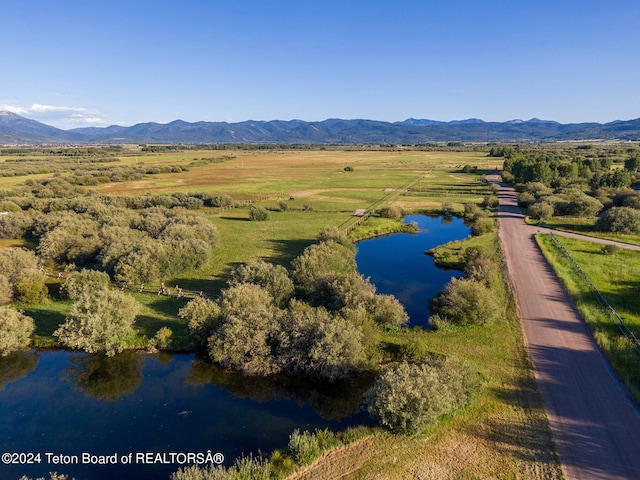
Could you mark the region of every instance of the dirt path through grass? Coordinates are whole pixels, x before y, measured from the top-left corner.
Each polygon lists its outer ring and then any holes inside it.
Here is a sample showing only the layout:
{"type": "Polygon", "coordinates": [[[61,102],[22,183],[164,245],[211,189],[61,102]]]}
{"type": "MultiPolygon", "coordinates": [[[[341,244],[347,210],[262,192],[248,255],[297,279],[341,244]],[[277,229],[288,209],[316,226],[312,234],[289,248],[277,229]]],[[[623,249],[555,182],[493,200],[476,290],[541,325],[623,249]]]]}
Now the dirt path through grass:
{"type": "MultiPolygon", "coordinates": [[[[591,334],[566,292],[537,247],[534,238],[537,228],[526,225],[518,208],[514,189],[502,186],[500,192],[500,236],[519,308],[526,344],[545,403],[548,416],[566,479],[640,479],[640,463],[638,459],[640,440],[640,414],[595,343],[591,334]]],[[[497,175],[489,180],[497,183],[497,175]]]]}

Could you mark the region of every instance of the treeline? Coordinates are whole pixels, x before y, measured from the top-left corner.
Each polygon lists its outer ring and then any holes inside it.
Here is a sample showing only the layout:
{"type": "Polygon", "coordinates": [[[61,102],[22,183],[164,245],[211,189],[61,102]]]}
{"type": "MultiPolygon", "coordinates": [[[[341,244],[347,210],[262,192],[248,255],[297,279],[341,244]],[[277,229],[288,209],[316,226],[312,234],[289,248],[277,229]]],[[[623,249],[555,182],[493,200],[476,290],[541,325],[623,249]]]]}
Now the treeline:
{"type": "MultiPolygon", "coordinates": [[[[61,176],[70,183],[76,185],[94,186],[103,183],[131,181],[141,179],[145,175],[150,175],[164,173],[178,173],[189,170],[187,166],[175,165],[137,165],[133,166],[121,165],[105,165],[95,166],[99,164],[120,162],[118,158],[85,158],[76,160],[62,159],[43,159],[32,158],[28,159],[9,159],[4,162],[0,175],[4,177],[25,176],[35,174],[55,174],[61,176]]],[[[27,181],[33,182],[33,178],[27,181]]]]}
{"type": "Polygon", "coordinates": [[[619,233],[640,233],[640,191],[633,189],[631,185],[640,181],[640,153],[635,149],[628,149],[626,158],[618,160],[619,166],[613,166],[611,158],[601,155],[591,158],[567,158],[561,155],[551,155],[534,152],[514,154],[504,162],[503,180],[514,183],[518,194],[519,205],[535,220],[544,221],[555,216],[590,217],[599,217],[594,228],[601,231],[619,233]]]}
{"type": "Polygon", "coordinates": [[[57,148],[47,147],[32,147],[6,148],[0,149],[0,155],[5,156],[22,156],[31,155],[52,156],[75,157],[92,157],[97,156],[101,157],[121,154],[124,150],[122,146],[115,145],[113,146],[101,146],[57,148]]]}

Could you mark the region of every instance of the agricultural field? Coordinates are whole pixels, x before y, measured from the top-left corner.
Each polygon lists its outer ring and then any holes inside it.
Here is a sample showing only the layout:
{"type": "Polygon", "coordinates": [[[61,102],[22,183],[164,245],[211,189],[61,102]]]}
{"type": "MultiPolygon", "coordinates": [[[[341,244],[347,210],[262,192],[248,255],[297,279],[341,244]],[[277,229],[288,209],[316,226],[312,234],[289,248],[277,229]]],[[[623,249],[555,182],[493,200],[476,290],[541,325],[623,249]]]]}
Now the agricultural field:
{"type": "Polygon", "coordinates": [[[355,220],[353,214],[354,210],[378,208],[385,204],[401,206],[407,212],[440,211],[444,203],[450,203],[459,212],[465,202],[481,203],[487,190],[479,175],[461,175],[458,170],[465,164],[494,169],[501,164],[500,160],[488,159],[485,153],[474,152],[364,151],[222,151],[196,151],[130,154],[119,158],[125,164],[155,166],[166,164],[187,167],[185,172],[148,175],[141,180],[107,183],[91,188],[102,194],[115,195],[193,193],[227,194],[239,203],[248,201],[272,210],[269,222],[249,222],[247,207],[228,210],[202,209],[220,232],[221,240],[208,265],[199,272],[171,280],[180,281],[194,290],[218,291],[225,282],[229,269],[238,264],[260,258],[286,265],[313,241],[324,225],[342,226],[355,220]],[[278,211],[278,201],[286,202],[287,211],[278,211]],[[345,167],[351,167],[354,171],[345,171],[345,167]]]}

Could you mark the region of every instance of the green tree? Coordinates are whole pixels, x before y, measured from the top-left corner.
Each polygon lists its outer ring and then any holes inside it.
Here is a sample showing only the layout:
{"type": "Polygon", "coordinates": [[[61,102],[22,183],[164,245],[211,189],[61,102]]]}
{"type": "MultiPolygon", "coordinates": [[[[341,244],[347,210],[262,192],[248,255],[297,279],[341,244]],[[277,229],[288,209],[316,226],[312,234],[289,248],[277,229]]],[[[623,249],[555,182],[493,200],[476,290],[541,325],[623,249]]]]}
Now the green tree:
{"type": "Polygon", "coordinates": [[[62,287],[62,289],[70,299],[77,300],[84,296],[90,295],[97,291],[108,288],[110,281],[109,277],[106,273],[94,270],[81,269],[83,270],[70,273],[67,277],[62,287]]]}
{"type": "Polygon", "coordinates": [[[373,320],[379,325],[383,327],[398,327],[408,324],[409,318],[403,305],[392,295],[387,295],[377,294],[370,299],[367,309],[373,320]]]}
{"type": "Polygon", "coordinates": [[[275,351],[281,368],[286,372],[292,374],[302,374],[313,377],[327,379],[331,381],[348,376],[362,366],[366,359],[366,354],[363,344],[362,331],[352,323],[339,316],[331,315],[325,308],[314,308],[302,303],[296,303],[282,318],[280,340],[278,347],[275,351]]]}
{"type": "Polygon", "coordinates": [[[271,346],[279,331],[277,316],[275,310],[255,310],[253,311],[241,311],[225,316],[223,323],[211,336],[208,343],[210,356],[212,360],[227,368],[239,370],[249,375],[268,375],[279,372],[279,368],[274,358],[271,346]]]}
{"type": "Polygon", "coordinates": [[[7,307],[0,307],[0,356],[5,356],[14,351],[22,349],[28,346],[31,342],[30,337],[35,329],[35,324],[33,319],[21,313],[14,309],[7,307]]]}
{"type": "Polygon", "coordinates": [[[88,263],[94,259],[103,245],[98,233],[98,224],[94,221],[86,216],[77,216],[72,219],[68,219],[42,236],[39,241],[38,250],[39,255],[44,259],[53,261],[60,264],[65,263],[73,263],[77,264],[88,263]]]}
{"type": "Polygon", "coordinates": [[[633,173],[637,173],[640,168],[640,158],[639,156],[635,156],[625,160],[624,165],[625,170],[626,170],[633,173]]]}
{"type": "Polygon", "coordinates": [[[608,232],[628,234],[635,234],[640,233],[640,211],[629,207],[613,207],[602,214],[597,221],[595,225],[596,230],[608,232]]]}
{"type": "MultiPolygon", "coordinates": [[[[33,218],[27,212],[17,211],[19,212],[10,211],[9,215],[0,215],[0,238],[7,239],[11,239],[23,237],[29,230],[33,223],[33,218]]],[[[5,211],[0,207],[0,211],[5,211]]]]}
{"type": "Polygon", "coordinates": [[[380,209],[379,212],[380,217],[386,218],[390,218],[396,220],[400,220],[404,217],[404,213],[400,207],[396,206],[387,206],[380,209]]]}
{"type": "Polygon", "coordinates": [[[221,315],[220,325],[214,330],[208,341],[209,354],[212,360],[227,368],[238,370],[250,375],[269,375],[280,371],[272,350],[280,330],[279,320],[280,312],[274,305],[274,300],[265,289],[257,285],[244,283],[236,285],[224,290],[220,303],[221,315]]]}
{"type": "Polygon", "coordinates": [[[203,342],[207,340],[212,333],[219,325],[221,321],[221,310],[218,304],[208,299],[200,297],[196,297],[188,302],[179,312],[178,316],[188,321],[189,331],[203,342]]]}
{"type": "Polygon", "coordinates": [[[230,207],[234,204],[233,198],[226,194],[221,194],[213,197],[209,202],[210,206],[219,207],[219,208],[230,207]]]}
{"type": "Polygon", "coordinates": [[[251,206],[249,210],[249,219],[252,221],[264,221],[269,220],[270,216],[269,212],[264,207],[260,206],[251,206]]]}
{"type": "Polygon", "coordinates": [[[40,303],[45,301],[48,296],[48,290],[46,284],[45,285],[46,276],[43,272],[36,270],[23,271],[19,281],[15,283],[15,297],[19,302],[26,303],[40,303]]]}
{"type": "Polygon", "coordinates": [[[554,212],[554,207],[546,201],[541,201],[531,205],[528,209],[528,215],[532,218],[536,220],[544,220],[548,219],[552,217],[554,212]]]}
{"type": "Polygon", "coordinates": [[[362,334],[355,326],[339,316],[334,316],[331,322],[322,322],[317,324],[316,337],[308,353],[308,364],[307,371],[311,374],[331,381],[348,376],[357,370],[365,360],[366,356],[361,338],[362,334]]]}
{"type": "Polygon", "coordinates": [[[442,292],[432,301],[432,306],[438,314],[445,317],[453,323],[461,325],[481,325],[490,322],[496,318],[498,311],[498,307],[488,287],[482,283],[468,278],[462,278],[458,279],[454,278],[447,284],[442,292]]]}
{"type": "Polygon", "coordinates": [[[114,276],[116,280],[123,282],[125,281],[131,284],[148,283],[156,281],[164,277],[166,264],[165,261],[167,257],[165,249],[162,243],[151,238],[143,237],[134,245],[132,249],[120,257],[114,267],[114,276]]]}
{"type": "Polygon", "coordinates": [[[277,305],[283,305],[294,294],[294,286],[293,282],[290,278],[287,269],[280,265],[276,265],[262,261],[256,261],[243,264],[232,271],[229,285],[234,286],[243,283],[250,283],[258,285],[265,289],[271,296],[277,305]]]}
{"type": "Polygon", "coordinates": [[[338,274],[343,274],[357,272],[357,267],[353,247],[348,247],[333,241],[329,241],[316,244],[310,245],[292,262],[293,268],[292,276],[295,283],[300,286],[309,291],[315,290],[319,282],[325,281],[329,278],[333,278],[338,274]]]}
{"type": "Polygon", "coordinates": [[[13,297],[13,286],[11,285],[6,275],[0,274],[0,305],[3,305],[12,301],[13,297]]]}
{"type": "Polygon", "coordinates": [[[348,237],[346,233],[335,226],[324,226],[319,233],[317,237],[318,243],[328,242],[332,241],[341,245],[349,248],[355,251],[355,247],[352,241],[348,237]]]}
{"type": "Polygon", "coordinates": [[[90,353],[103,352],[110,356],[124,349],[134,333],[133,328],[134,320],[140,309],[139,304],[131,297],[119,291],[105,289],[94,292],[91,296],[83,296],[74,303],[64,323],[53,334],[64,345],[71,348],[82,349],[90,353]]]}
{"type": "Polygon", "coordinates": [[[441,416],[466,403],[473,386],[466,369],[449,360],[441,360],[420,364],[401,363],[397,368],[385,370],[376,380],[374,386],[363,395],[363,402],[367,411],[383,425],[395,433],[406,434],[419,433],[432,424],[441,416]]]}

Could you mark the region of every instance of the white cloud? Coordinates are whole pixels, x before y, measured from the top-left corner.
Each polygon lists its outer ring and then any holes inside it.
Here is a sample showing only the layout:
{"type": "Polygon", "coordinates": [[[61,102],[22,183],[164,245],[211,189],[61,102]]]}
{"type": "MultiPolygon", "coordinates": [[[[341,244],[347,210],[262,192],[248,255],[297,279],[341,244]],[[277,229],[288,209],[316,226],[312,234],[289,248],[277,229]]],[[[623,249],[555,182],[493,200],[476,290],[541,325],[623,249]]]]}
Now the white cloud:
{"type": "Polygon", "coordinates": [[[11,102],[0,102],[0,111],[7,111],[63,129],[67,129],[88,126],[100,126],[107,125],[107,115],[98,110],[81,107],[44,105],[35,103],[28,107],[23,107],[11,102]]]}

